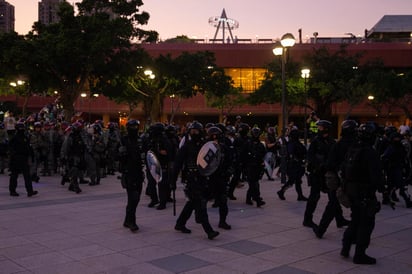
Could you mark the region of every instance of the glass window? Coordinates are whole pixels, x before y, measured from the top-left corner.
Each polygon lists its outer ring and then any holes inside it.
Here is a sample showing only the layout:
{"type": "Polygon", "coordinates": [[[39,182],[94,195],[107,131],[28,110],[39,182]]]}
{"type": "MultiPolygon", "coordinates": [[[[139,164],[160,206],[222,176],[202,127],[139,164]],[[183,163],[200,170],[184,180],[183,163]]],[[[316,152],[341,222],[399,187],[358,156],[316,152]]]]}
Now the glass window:
{"type": "Polygon", "coordinates": [[[265,74],[267,70],[262,68],[225,68],[225,74],[231,77],[234,82],[234,87],[240,87],[243,89],[243,93],[251,93],[255,91],[261,84],[264,79],[265,74]]]}

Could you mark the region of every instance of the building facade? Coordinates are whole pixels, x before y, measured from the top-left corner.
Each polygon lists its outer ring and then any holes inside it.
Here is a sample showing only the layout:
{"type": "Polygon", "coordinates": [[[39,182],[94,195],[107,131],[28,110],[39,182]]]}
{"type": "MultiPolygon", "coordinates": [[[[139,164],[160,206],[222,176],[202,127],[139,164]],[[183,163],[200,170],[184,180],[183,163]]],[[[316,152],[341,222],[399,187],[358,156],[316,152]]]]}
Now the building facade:
{"type": "Polygon", "coordinates": [[[0,32],[11,32],[15,30],[15,11],[14,6],[10,4],[4,0],[0,0],[0,32]]]}
{"type": "Polygon", "coordinates": [[[58,12],[58,7],[60,3],[66,1],[64,0],[41,0],[38,4],[38,21],[46,25],[59,22],[59,18],[57,14],[58,12]]]}

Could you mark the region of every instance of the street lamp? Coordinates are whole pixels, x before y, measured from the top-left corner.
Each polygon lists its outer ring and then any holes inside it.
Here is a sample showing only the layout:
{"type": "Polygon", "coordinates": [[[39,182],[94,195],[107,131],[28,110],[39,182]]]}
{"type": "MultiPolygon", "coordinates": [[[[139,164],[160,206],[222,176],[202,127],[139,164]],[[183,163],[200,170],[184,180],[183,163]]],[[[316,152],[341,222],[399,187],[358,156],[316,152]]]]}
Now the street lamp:
{"type": "Polygon", "coordinates": [[[175,94],[171,94],[172,95],[169,95],[170,100],[171,98],[171,113],[169,121],[170,126],[173,122],[174,114],[174,100],[176,96],[175,94]]]}
{"type": "Polygon", "coordinates": [[[285,140],[287,117],[287,102],[286,79],[286,73],[285,69],[287,53],[288,48],[293,47],[295,43],[295,37],[290,33],[286,33],[281,37],[280,46],[278,42],[273,51],[274,55],[281,56],[281,62],[282,84],[282,94],[281,98],[282,116],[282,128],[281,139],[282,141],[280,155],[281,153],[281,163],[280,167],[281,173],[281,183],[286,185],[286,170],[287,164],[286,159],[287,155],[286,138],[285,140]]]}
{"type": "Polygon", "coordinates": [[[307,79],[309,78],[310,74],[310,69],[306,68],[305,68],[301,70],[301,77],[304,78],[304,118],[304,144],[307,149],[307,79]]]}

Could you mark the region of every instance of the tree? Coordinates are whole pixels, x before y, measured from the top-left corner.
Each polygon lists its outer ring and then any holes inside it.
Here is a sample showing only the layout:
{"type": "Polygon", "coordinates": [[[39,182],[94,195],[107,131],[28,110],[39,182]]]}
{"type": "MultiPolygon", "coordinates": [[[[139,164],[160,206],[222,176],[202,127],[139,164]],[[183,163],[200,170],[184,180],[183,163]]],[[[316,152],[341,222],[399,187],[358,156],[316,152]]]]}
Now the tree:
{"type": "Polygon", "coordinates": [[[375,109],[378,116],[389,116],[394,108],[399,108],[403,110],[407,119],[412,119],[412,114],[410,110],[410,107],[412,103],[412,70],[397,70],[390,68],[385,68],[381,60],[372,60],[366,64],[367,72],[365,75],[364,88],[368,93],[368,95],[373,95],[373,100],[369,100],[369,105],[375,109]],[[387,109],[387,114],[381,111],[387,109]]]}
{"type": "Polygon", "coordinates": [[[135,48],[127,53],[129,57],[123,65],[123,71],[112,70],[113,74],[106,74],[109,78],[99,81],[100,85],[97,90],[102,90],[105,94],[117,102],[127,102],[131,111],[142,103],[145,118],[151,121],[160,121],[162,114],[164,97],[172,95],[180,101],[183,98],[188,98],[200,93],[204,93],[209,90],[217,94],[217,90],[211,85],[218,80],[227,79],[222,77],[213,77],[213,72],[219,71],[214,63],[214,55],[209,52],[201,52],[191,53],[185,52],[173,59],[170,55],[161,55],[155,58],[150,57],[146,52],[139,48],[135,48]],[[151,73],[145,74],[149,69],[151,73]]]}
{"type": "Polygon", "coordinates": [[[139,8],[143,3],[137,0],[119,0],[115,1],[103,0],[84,0],[77,4],[79,13],[75,15],[73,6],[65,2],[61,2],[58,14],[60,19],[59,23],[51,24],[46,26],[39,23],[35,24],[33,31],[28,35],[28,39],[33,43],[35,52],[39,59],[39,68],[47,77],[49,86],[59,91],[60,101],[69,116],[74,112],[74,103],[82,91],[88,91],[99,86],[99,80],[107,80],[104,74],[108,72],[114,63],[119,63],[118,59],[128,55],[123,53],[131,47],[131,39],[139,39],[143,41],[152,41],[157,39],[157,32],[143,31],[136,26],[146,24],[149,18],[149,14],[145,12],[139,13],[139,8]]]}
{"type": "Polygon", "coordinates": [[[364,98],[362,89],[361,74],[358,69],[360,67],[359,62],[360,54],[350,56],[346,50],[346,46],[342,45],[338,51],[334,52],[330,52],[327,48],[323,47],[318,49],[314,49],[313,54],[306,56],[305,61],[308,66],[311,70],[311,75],[308,82],[308,96],[314,104],[314,108],[322,119],[330,119],[332,115],[332,107],[333,103],[345,101],[355,104],[359,102],[359,98],[364,98]]]}
{"type": "MultiPolygon", "coordinates": [[[[282,91],[281,64],[281,59],[279,57],[267,65],[267,71],[261,85],[254,93],[250,94],[247,100],[250,104],[255,105],[263,103],[272,103],[281,102],[282,91]]],[[[292,111],[293,107],[299,105],[303,106],[305,103],[303,93],[304,95],[304,84],[300,76],[299,64],[288,59],[285,67],[286,79],[286,90],[288,106],[288,114],[292,111]]]]}
{"type": "Polygon", "coordinates": [[[33,54],[34,50],[33,44],[23,36],[13,32],[9,33],[0,34],[0,72],[2,75],[2,79],[0,83],[2,90],[6,90],[9,93],[14,93],[19,96],[25,98],[22,110],[23,117],[25,116],[28,99],[35,94],[39,95],[43,95],[47,94],[47,80],[39,69],[39,61],[37,55],[33,54]]]}
{"type": "Polygon", "coordinates": [[[235,88],[233,85],[233,81],[230,76],[225,75],[224,70],[217,68],[212,74],[205,95],[208,105],[215,108],[219,109],[221,118],[225,115],[229,115],[234,107],[242,105],[246,103],[246,98],[241,92],[241,88],[235,88]]]}

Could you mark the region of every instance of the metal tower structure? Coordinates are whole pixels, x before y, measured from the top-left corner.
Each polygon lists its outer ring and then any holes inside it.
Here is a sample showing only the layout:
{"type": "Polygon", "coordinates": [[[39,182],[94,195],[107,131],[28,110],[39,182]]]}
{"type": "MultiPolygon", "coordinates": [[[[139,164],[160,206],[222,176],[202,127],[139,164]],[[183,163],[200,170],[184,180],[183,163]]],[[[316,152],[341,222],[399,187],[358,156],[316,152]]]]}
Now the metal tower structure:
{"type": "Polygon", "coordinates": [[[216,37],[217,37],[219,31],[222,27],[222,42],[225,43],[231,43],[229,42],[235,43],[236,41],[233,37],[232,33],[232,29],[235,29],[239,27],[239,22],[236,20],[228,18],[226,14],[225,9],[223,9],[222,13],[219,18],[219,16],[214,16],[209,18],[209,24],[216,28],[216,31],[214,35],[213,42],[217,41],[216,37]],[[226,37],[226,28],[229,32],[229,36],[226,37]]]}

